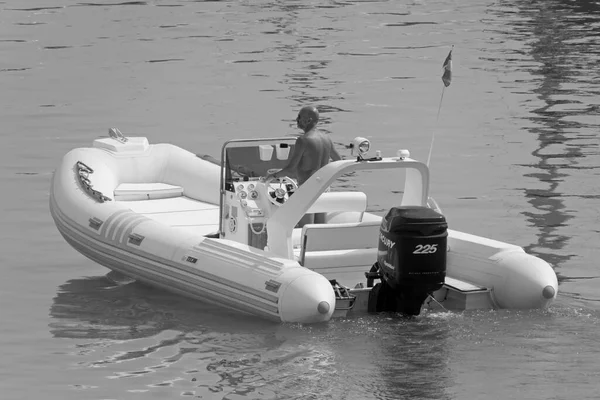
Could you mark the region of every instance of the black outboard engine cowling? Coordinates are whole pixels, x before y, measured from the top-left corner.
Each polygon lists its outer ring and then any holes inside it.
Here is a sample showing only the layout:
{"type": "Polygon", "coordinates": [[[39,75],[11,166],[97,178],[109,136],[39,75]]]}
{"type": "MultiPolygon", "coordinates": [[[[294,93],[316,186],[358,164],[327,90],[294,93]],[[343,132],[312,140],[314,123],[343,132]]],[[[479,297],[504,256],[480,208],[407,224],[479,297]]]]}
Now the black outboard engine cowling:
{"type": "Polygon", "coordinates": [[[378,297],[374,306],[375,311],[395,311],[410,315],[418,315],[424,302],[429,294],[442,287],[446,275],[447,223],[444,216],[430,208],[417,206],[393,207],[383,219],[380,229],[377,263],[382,281],[379,288],[375,287],[374,291],[378,297]]]}

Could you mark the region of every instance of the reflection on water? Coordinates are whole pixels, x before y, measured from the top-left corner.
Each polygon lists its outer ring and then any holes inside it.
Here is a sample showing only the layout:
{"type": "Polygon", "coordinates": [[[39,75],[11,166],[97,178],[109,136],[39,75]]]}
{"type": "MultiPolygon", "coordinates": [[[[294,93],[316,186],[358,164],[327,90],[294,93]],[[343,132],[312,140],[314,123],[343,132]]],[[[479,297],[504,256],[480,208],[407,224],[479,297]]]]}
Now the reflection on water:
{"type": "Polygon", "coordinates": [[[51,318],[50,331],[55,337],[78,339],[71,354],[79,369],[104,369],[105,382],[96,380],[94,389],[114,393],[118,381],[132,380],[125,385],[129,392],[154,392],[203,396],[218,395],[224,399],[235,399],[241,396],[264,399],[284,398],[323,399],[381,399],[420,398],[450,399],[444,392],[450,375],[448,339],[452,317],[448,314],[432,314],[410,319],[392,314],[370,315],[360,318],[335,320],[327,324],[306,326],[274,324],[238,314],[226,314],[221,308],[207,305],[138,284],[116,285],[103,276],[85,279],[74,279],[61,286],[50,309],[51,318]]]}
{"type": "Polygon", "coordinates": [[[376,367],[375,373],[387,384],[383,385],[376,380],[372,382],[364,381],[366,393],[372,393],[373,397],[379,399],[436,399],[443,400],[452,398],[446,392],[446,388],[451,385],[451,373],[449,340],[451,333],[451,325],[443,318],[439,319],[434,316],[423,316],[415,320],[390,319],[387,324],[377,324],[377,335],[372,338],[374,345],[370,357],[371,361],[376,367]]]}
{"type": "Polygon", "coordinates": [[[51,332],[55,337],[94,338],[122,340],[149,337],[165,330],[174,329],[183,332],[214,329],[218,326],[230,327],[247,331],[259,331],[270,324],[242,314],[225,311],[220,307],[189,300],[183,297],[136,283],[121,285],[117,285],[105,277],[84,278],[69,281],[60,287],[51,307],[50,314],[54,319],[50,326],[51,332]]]}
{"type": "MultiPolygon", "coordinates": [[[[539,229],[538,241],[525,249],[541,256],[559,268],[574,255],[559,251],[568,245],[570,236],[565,229],[573,217],[574,211],[567,206],[570,201],[583,200],[574,204],[584,204],[586,199],[600,199],[597,188],[587,187],[584,182],[568,185],[573,170],[598,170],[598,136],[600,103],[591,104],[600,94],[600,84],[592,79],[600,59],[600,50],[597,45],[597,40],[600,35],[600,7],[597,2],[587,1],[575,2],[557,0],[551,1],[517,2],[512,9],[505,4],[503,9],[495,10],[501,19],[508,22],[505,34],[511,39],[522,43],[526,54],[535,61],[535,66],[528,63],[511,63],[512,67],[531,74],[530,91],[541,101],[541,105],[530,112],[530,124],[526,129],[538,139],[539,147],[531,153],[538,161],[528,166],[535,170],[523,176],[538,179],[542,185],[537,189],[521,188],[534,210],[522,212],[530,223],[539,229]],[[515,9],[518,9],[518,18],[512,18],[515,9]]],[[[506,50],[506,58],[519,59],[524,52],[520,50],[506,50]]]]}
{"type": "Polygon", "coordinates": [[[218,307],[207,305],[134,283],[120,286],[112,283],[104,277],[72,280],[62,285],[50,310],[53,319],[49,329],[55,337],[82,339],[72,355],[77,358],[79,368],[105,368],[108,382],[97,382],[100,388],[110,389],[114,380],[135,379],[124,385],[128,392],[143,392],[184,393],[188,395],[206,396],[219,393],[227,398],[254,393],[259,398],[274,398],[267,395],[274,390],[280,392],[311,380],[319,380],[319,375],[327,371],[332,355],[326,346],[298,343],[294,343],[294,337],[303,331],[302,327],[277,325],[237,313],[228,314],[218,307]]]}
{"type": "Polygon", "coordinates": [[[493,399],[492,393],[506,393],[508,398],[521,398],[518,394],[535,390],[539,398],[554,393],[553,382],[562,377],[566,370],[577,370],[586,377],[595,370],[596,359],[589,354],[598,354],[597,329],[600,325],[600,315],[589,311],[557,307],[552,310],[518,311],[479,311],[458,313],[428,312],[414,318],[406,318],[388,313],[333,320],[326,324],[305,326],[267,323],[251,317],[223,314],[222,310],[137,284],[117,286],[103,277],[70,280],[61,287],[50,310],[52,318],[50,329],[55,337],[75,339],[68,354],[73,375],[71,385],[82,391],[89,391],[97,398],[133,398],[140,394],[172,397],[178,395],[235,400],[244,398],[263,399],[425,399],[448,400],[473,395],[477,398],[493,399]],[[93,381],[93,385],[84,385],[76,376],[85,376],[85,371],[100,373],[93,381]],[[489,372],[503,377],[499,380],[489,379],[489,372]],[[564,357],[570,348],[574,353],[564,357]],[[573,350],[574,337],[578,343],[573,350]]]}

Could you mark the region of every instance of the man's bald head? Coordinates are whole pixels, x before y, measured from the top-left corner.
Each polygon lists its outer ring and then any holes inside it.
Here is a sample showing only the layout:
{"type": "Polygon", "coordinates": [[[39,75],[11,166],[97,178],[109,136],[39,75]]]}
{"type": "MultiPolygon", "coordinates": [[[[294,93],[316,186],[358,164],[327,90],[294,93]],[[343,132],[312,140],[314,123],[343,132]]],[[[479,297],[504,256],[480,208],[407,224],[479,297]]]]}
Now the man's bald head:
{"type": "Polygon", "coordinates": [[[314,128],[317,124],[319,120],[319,113],[316,107],[312,106],[305,106],[299,111],[297,119],[296,119],[298,127],[304,131],[305,133],[309,131],[314,128]]]}

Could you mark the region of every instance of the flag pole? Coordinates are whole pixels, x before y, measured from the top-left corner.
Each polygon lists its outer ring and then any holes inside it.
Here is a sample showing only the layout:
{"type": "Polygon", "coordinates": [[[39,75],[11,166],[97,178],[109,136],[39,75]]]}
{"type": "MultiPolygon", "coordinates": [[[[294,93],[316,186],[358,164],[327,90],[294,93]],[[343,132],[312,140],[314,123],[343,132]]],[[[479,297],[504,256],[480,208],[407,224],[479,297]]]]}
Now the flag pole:
{"type": "Polygon", "coordinates": [[[435,129],[437,126],[441,109],[441,107],[446,87],[450,86],[452,75],[452,52],[454,48],[453,44],[451,49],[443,64],[443,71],[442,80],[444,84],[442,91],[437,113],[436,121],[432,135],[429,152],[427,160],[427,166],[429,167],[435,136],[435,129]]]}
{"type": "Polygon", "coordinates": [[[429,167],[434,141],[435,137],[435,128],[437,125],[439,118],[442,102],[445,90],[445,87],[443,87],[437,113],[436,121],[432,135],[429,152],[427,160],[427,166],[429,167]]]}

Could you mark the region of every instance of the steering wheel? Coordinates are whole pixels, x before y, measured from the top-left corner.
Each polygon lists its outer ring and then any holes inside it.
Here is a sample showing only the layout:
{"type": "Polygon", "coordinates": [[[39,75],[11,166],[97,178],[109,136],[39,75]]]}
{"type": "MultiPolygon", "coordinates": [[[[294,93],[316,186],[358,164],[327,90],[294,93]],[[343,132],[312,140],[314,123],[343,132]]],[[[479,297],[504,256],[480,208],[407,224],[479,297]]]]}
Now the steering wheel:
{"type": "MultiPolygon", "coordinates": [[[[280,206],[286,202],[289,198],[290,194],[294,192],[298,187],[297,183],[289,177],[285,176],[286,177],[272,177],[265,180],[265,185],[267,189],[269,201],[276,206],[280,206]],[[279,184],[279,187],[272,188],[271,184],[279,184]],[[288,185],[292,186],[292,190],[288,190],[288,185]]],[[[279,169],[269,169],[266,173],[271,174],[279,171],[279,169]]]]}

